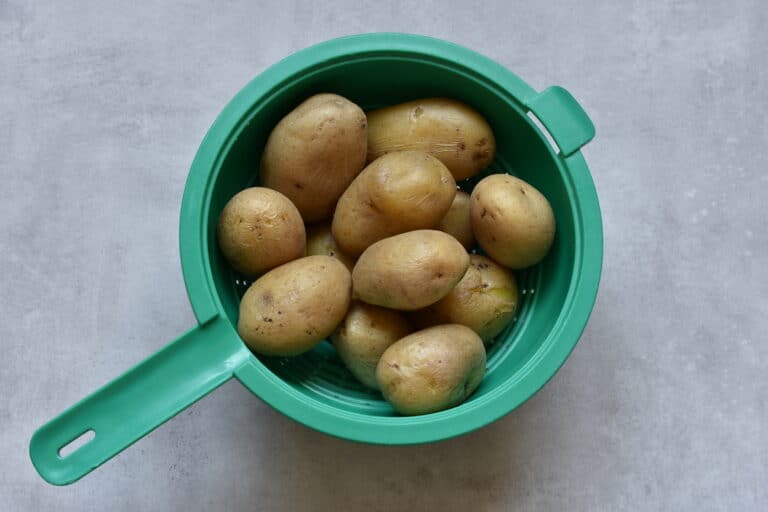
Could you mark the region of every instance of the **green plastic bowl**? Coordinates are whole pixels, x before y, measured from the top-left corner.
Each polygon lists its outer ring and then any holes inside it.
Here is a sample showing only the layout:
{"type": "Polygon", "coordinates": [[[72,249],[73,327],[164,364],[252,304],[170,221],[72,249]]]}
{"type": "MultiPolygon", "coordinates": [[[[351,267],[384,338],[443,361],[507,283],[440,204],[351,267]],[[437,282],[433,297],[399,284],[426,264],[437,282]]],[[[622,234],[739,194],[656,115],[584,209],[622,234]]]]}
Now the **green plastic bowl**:
{"type": "Polygon", "coordinates": [[[44,479],[53,484],[66,484],[77,480],[233,376],[272,407],[313,429],[350,440],[383,444],[413,444],[441,440],[475,430],[513,411],[547,382],[567,358],[581,334],[596,298],[602,259],[602,227],[597,195],[588,169],[579,149],[595,135],[593,125],[572,96],[560,87],[550,87],[539,94],[504,67],[472,51],[444,41],[406,34],[368,34],[332,40],[301,51],[272,66],[247,85],[224,109],[202,142],[189,174],[181,211],[180,238],[182,266],[189,297],[199,325],[137,366],[41,427],[30,440],[31,461],[44,479]],[[317,92],[336,92],[367,108],[428,96],[444,96],[459,99],[478,109],[493,126],[499,151],[491,171],[507,171],[524,179],[544,193],[554,207],[558,230],[554,245],[543,262],[519,276],[523,301],[517,319],[498,339],[489,352],[487,376],[470,400],[453,409],[416,417],[398,417],[380,396],[365,390],[351,378],[327,342],[305,355],[290,359],[256,357],[244,346],[236,332],[239,298],[247,285],[230,270],[217,249],[215,230],[219,213],[230,196],[257,180],[259,156],[272,126],[302,100],[317,92]],[[61,449],[86,433],[94,437],[70,454],[61,456],[61,449]],[[534,113],[559,148],[554,148],[530,115],[534,113]]]}

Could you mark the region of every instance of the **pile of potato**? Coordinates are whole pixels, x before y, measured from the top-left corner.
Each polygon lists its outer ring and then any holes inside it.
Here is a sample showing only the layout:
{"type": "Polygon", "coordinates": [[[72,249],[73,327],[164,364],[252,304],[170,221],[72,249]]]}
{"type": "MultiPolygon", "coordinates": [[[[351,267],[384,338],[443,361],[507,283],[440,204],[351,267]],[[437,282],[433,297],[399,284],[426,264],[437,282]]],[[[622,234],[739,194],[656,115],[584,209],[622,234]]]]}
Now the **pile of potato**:
{"type": "Polygon", "coordinates": [[[546,198],[528,183],[507,174],[492,174],[478,182],[471,195],[457,187],[457,182],[476,175],[493,161],[496,143],[492,129],[479,113],[459,101],[438,98],[422,99],[365,113],[359,106],[336,94],[319,94],[308,98],[273,127],[260,161],[261,186],[240,191],[223,208],[218,227],[219,247],[232,268],[255,280],[242,297],[238,327],[241,338],[255,353],[274,356],[296,356],[329,338],[349,371],[365,386],[380,391],[398,413],[410,415],[430,413],[458,405],[476,390],[485,374],[486,348],[515,316],[519,293],[512,269],[522,269],[540,261],[551,246],[555,232],[554,214],[546,198]],[[487,256],[469,253],[478,246],[487,256]]]}

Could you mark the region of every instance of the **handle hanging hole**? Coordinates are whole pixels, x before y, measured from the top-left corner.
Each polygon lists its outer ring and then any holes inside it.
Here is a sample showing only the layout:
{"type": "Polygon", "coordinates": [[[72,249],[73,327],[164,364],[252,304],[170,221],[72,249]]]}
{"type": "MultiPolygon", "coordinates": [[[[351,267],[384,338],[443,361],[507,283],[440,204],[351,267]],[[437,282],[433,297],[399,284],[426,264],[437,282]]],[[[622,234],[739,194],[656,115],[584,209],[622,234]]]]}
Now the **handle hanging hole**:
{"type": "Polygon", "coordinates": [[[533,112],[529,111],[527,115],[533,122],[537,126],[540,131],[545,137],[556,154],[560,154],[560,149],[549,131],[543,124],[540,120],[533,112]]]}
{"type": "Polygon", "coordinates": [[[92,428],[87,430],[60,448],[58,453],[61,458],[65,458],[81,448],[81,447],[90,442],[95,438],[95,432],[92,428]]]}

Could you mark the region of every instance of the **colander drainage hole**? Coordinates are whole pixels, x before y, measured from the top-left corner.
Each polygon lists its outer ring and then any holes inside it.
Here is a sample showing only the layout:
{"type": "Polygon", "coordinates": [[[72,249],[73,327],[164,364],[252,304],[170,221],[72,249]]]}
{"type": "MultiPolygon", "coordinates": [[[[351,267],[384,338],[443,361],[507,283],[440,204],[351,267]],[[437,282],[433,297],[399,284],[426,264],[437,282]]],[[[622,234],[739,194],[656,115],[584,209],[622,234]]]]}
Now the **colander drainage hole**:
{"type": "Polygon", "coordinates": [[[60,448],[58,452],[59,456],[63,458],[67,457],[79,449],[86,444],[92,441],[95,437],[95,433],[93,429],[89,429],[75,438],[71,441],[60,448]]]}

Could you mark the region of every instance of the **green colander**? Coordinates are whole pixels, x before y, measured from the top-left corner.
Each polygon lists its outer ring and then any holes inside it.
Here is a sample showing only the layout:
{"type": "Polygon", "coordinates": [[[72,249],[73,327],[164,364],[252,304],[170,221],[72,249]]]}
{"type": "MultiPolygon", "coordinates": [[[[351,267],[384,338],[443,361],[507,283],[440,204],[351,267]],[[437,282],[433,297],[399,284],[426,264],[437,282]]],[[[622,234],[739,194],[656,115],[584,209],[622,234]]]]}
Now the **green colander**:
{"type": "Polygon", "coordinates": [[[440,440],[473,431],[512,411],[541,388],[563,363],[579,339],[595,301],[602,261],[602,227],[597,195],[587,166],[579,149],[594,136],[594,126],[572,96],[559,86],[538,93],[502,66],[470,50],[439,40],[406,34],[367,34],[328,41],[301,51],[272,66],[253,80],[226,106],[202,142],[189,173],[181,209],[180,246],[183,274],[198,326],[40,428],[31,438],[30,457],[43,479],[56,485],[74,482],[176,414],[233,377],[267,403],[289,417],[319,431],[350,440],[383,444],[414,444],[440,440]],[[218,216],[228,198],[257,180],[259,156],[272,126],[302,100],[317,92],[337,92],[367,109],[422,97],[441,96],[459,99],[478,109],[493,126],[499,151],[490,171],[507,171],[529,182],[545,194],[555,211],[558,230],[553,248],[541,264],[519,275],[522,303],[517,317],[489,350],[487,375],[476,393],[466,403],[449,410],[416,417],[399,417],[380,396],[357,385],[326,342],[311,352],[291,359],[254,356],[241,341],[236,332],[239,298],[249,284],[230,270],[217,248],[215,233],[218,216]],[[94,437],[71,453],[63,455],[61,449],[87,432],[94,437]]]}

